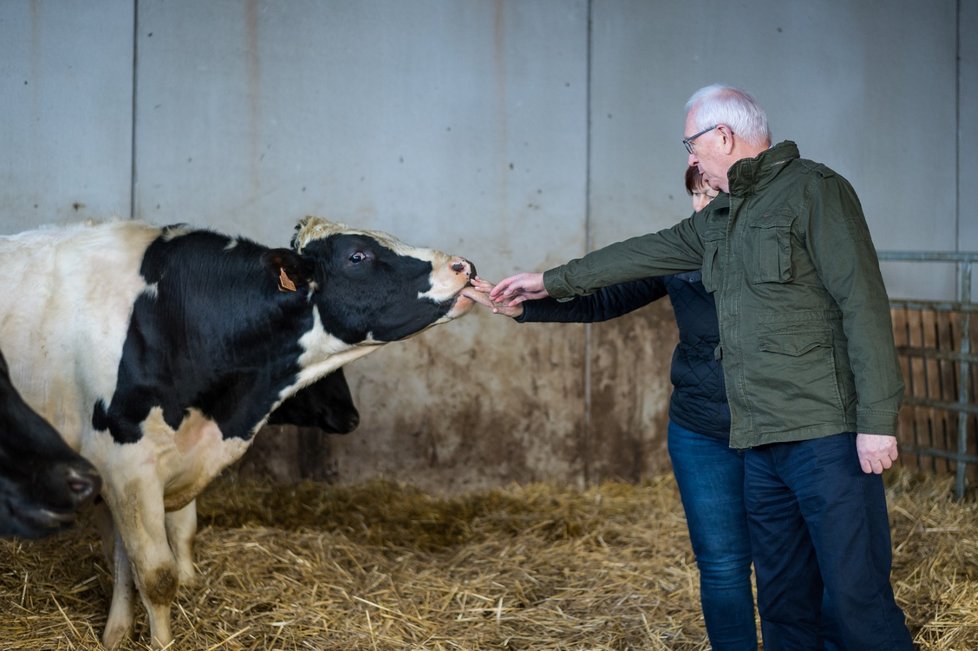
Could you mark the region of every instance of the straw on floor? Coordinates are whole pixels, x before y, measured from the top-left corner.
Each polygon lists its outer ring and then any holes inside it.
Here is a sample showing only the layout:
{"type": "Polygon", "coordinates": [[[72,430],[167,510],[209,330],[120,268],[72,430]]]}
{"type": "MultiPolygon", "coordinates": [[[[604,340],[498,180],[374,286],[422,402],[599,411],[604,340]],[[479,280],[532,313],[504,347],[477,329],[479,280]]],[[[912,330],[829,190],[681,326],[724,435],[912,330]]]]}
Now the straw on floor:
{"type": "MultiPolygon", "coordinates": [[[[698,602],[698,579],[674,482],[669,475],[641,485],[608,483],[582,490],[547,483],[445,497],[384,481],[348,486],[306,483],[287,487],[248,483],[228,475],[214,483],[199,500],[200,530],[196,545],[198,585],[182,589],[173,614],[174,648],[186,650],[484,650],[706,650],[708,646],[698,602]]],[[[978,506],[952,500],[948,480],[922,480],[903,470],[892,475],[889,487],[894,549],[893,585],[921,651],[959,651],[978,647],[978,506]]],[[[14,650],[97,649],[111,591],[111,578],[94,527],[84,523],[77,529],[40,542],[0,541],[0,648],[14,650]]],[[[134,639],[125,649],[144,650],[149,637],[144,614],[138,605],[134,639]]]]}

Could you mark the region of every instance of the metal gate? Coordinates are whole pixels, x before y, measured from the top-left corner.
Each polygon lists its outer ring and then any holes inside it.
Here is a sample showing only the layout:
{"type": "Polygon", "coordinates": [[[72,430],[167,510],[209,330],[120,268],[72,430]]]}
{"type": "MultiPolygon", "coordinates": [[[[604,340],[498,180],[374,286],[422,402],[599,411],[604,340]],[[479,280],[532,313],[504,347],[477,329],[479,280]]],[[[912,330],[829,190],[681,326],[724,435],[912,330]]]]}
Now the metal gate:
{"type": "Polygon", "coordinates": [[[906,387],[898,434],[904,463],[934,473],[955,473],[955,496],[962,499],[969,481],[978,478],[978,446],[976,440],[978,417],[978,397],[976,387],[978,324],[978,306],[972,298],[972,274],[978,253],[885,251],[878,254],[881,262],[953,264],[957,271],[957,299],[948,301],[890,298],[899,361],[903,370],[906,387]]]}

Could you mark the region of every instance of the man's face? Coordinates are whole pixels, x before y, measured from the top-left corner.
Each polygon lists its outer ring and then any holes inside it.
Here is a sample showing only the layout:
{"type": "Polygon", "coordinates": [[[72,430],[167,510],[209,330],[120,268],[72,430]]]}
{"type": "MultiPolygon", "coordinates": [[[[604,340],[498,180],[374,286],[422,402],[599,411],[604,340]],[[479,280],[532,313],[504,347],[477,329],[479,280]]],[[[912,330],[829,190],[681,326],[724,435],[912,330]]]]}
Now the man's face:
{"type": "MultiPolygon", "coordinates": [[[[691,144],[693,152],[688,156],[688,164],[698,168],[706,183],[715,190],[728,191],[728,185],[727,172],[729,167],[720,147],[722,139],[715,128],[695,138],[691,144]]],[[[684,130],[684,137],[688,137],[701,130],[695,125],[695,109],[687,115],[684,130]]]]}

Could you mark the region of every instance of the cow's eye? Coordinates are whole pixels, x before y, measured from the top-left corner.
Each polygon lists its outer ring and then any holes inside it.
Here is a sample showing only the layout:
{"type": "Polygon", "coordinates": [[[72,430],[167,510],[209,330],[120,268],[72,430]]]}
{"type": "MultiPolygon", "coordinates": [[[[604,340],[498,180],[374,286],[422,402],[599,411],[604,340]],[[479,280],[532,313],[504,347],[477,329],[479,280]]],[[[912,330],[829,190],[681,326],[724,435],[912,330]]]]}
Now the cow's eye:
{"type": "Polygon", "coordinates": [[[358,264],[366,260],[368,255],[361,251],[357,251],[350,255],[349,259],[353,264],[358,264]]]}

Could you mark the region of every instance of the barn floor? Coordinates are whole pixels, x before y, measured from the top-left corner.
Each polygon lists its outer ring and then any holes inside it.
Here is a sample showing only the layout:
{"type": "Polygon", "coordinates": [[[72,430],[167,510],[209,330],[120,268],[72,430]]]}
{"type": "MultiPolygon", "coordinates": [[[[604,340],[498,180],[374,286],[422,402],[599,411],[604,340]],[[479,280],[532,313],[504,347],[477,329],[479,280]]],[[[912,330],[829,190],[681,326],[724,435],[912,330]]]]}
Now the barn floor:
{"type": "MultiPolygon", "coordinates": [[[[183,589],[172,616],[177,649],[190,650],[477,650],[490,649],[539,650],[708,649],[697,600],[697,578],[673,479],[668,475],[640,486],[610,483],[583,490],[547,485],[528,485],[442,498],[395,484],[264,486],[229,477],[221,478],[201,498],[196,558],[201,577],[197,586],[183,589]]],[[[891,476],[890,495],[895,548],[894,587],[920,651],[978,649],[978,505],[952,501],[947,481],[918,481],[904,470],[891,476]]],[[[14,650],[97,649],[112,583],[94,529],[85,523],[76,530],[39,542],[0,541],[0,648],[14,650]]],[[[135,641],[125,649],[144,649],[148,636],[145,615],[138,606],[135,641]]]]}

